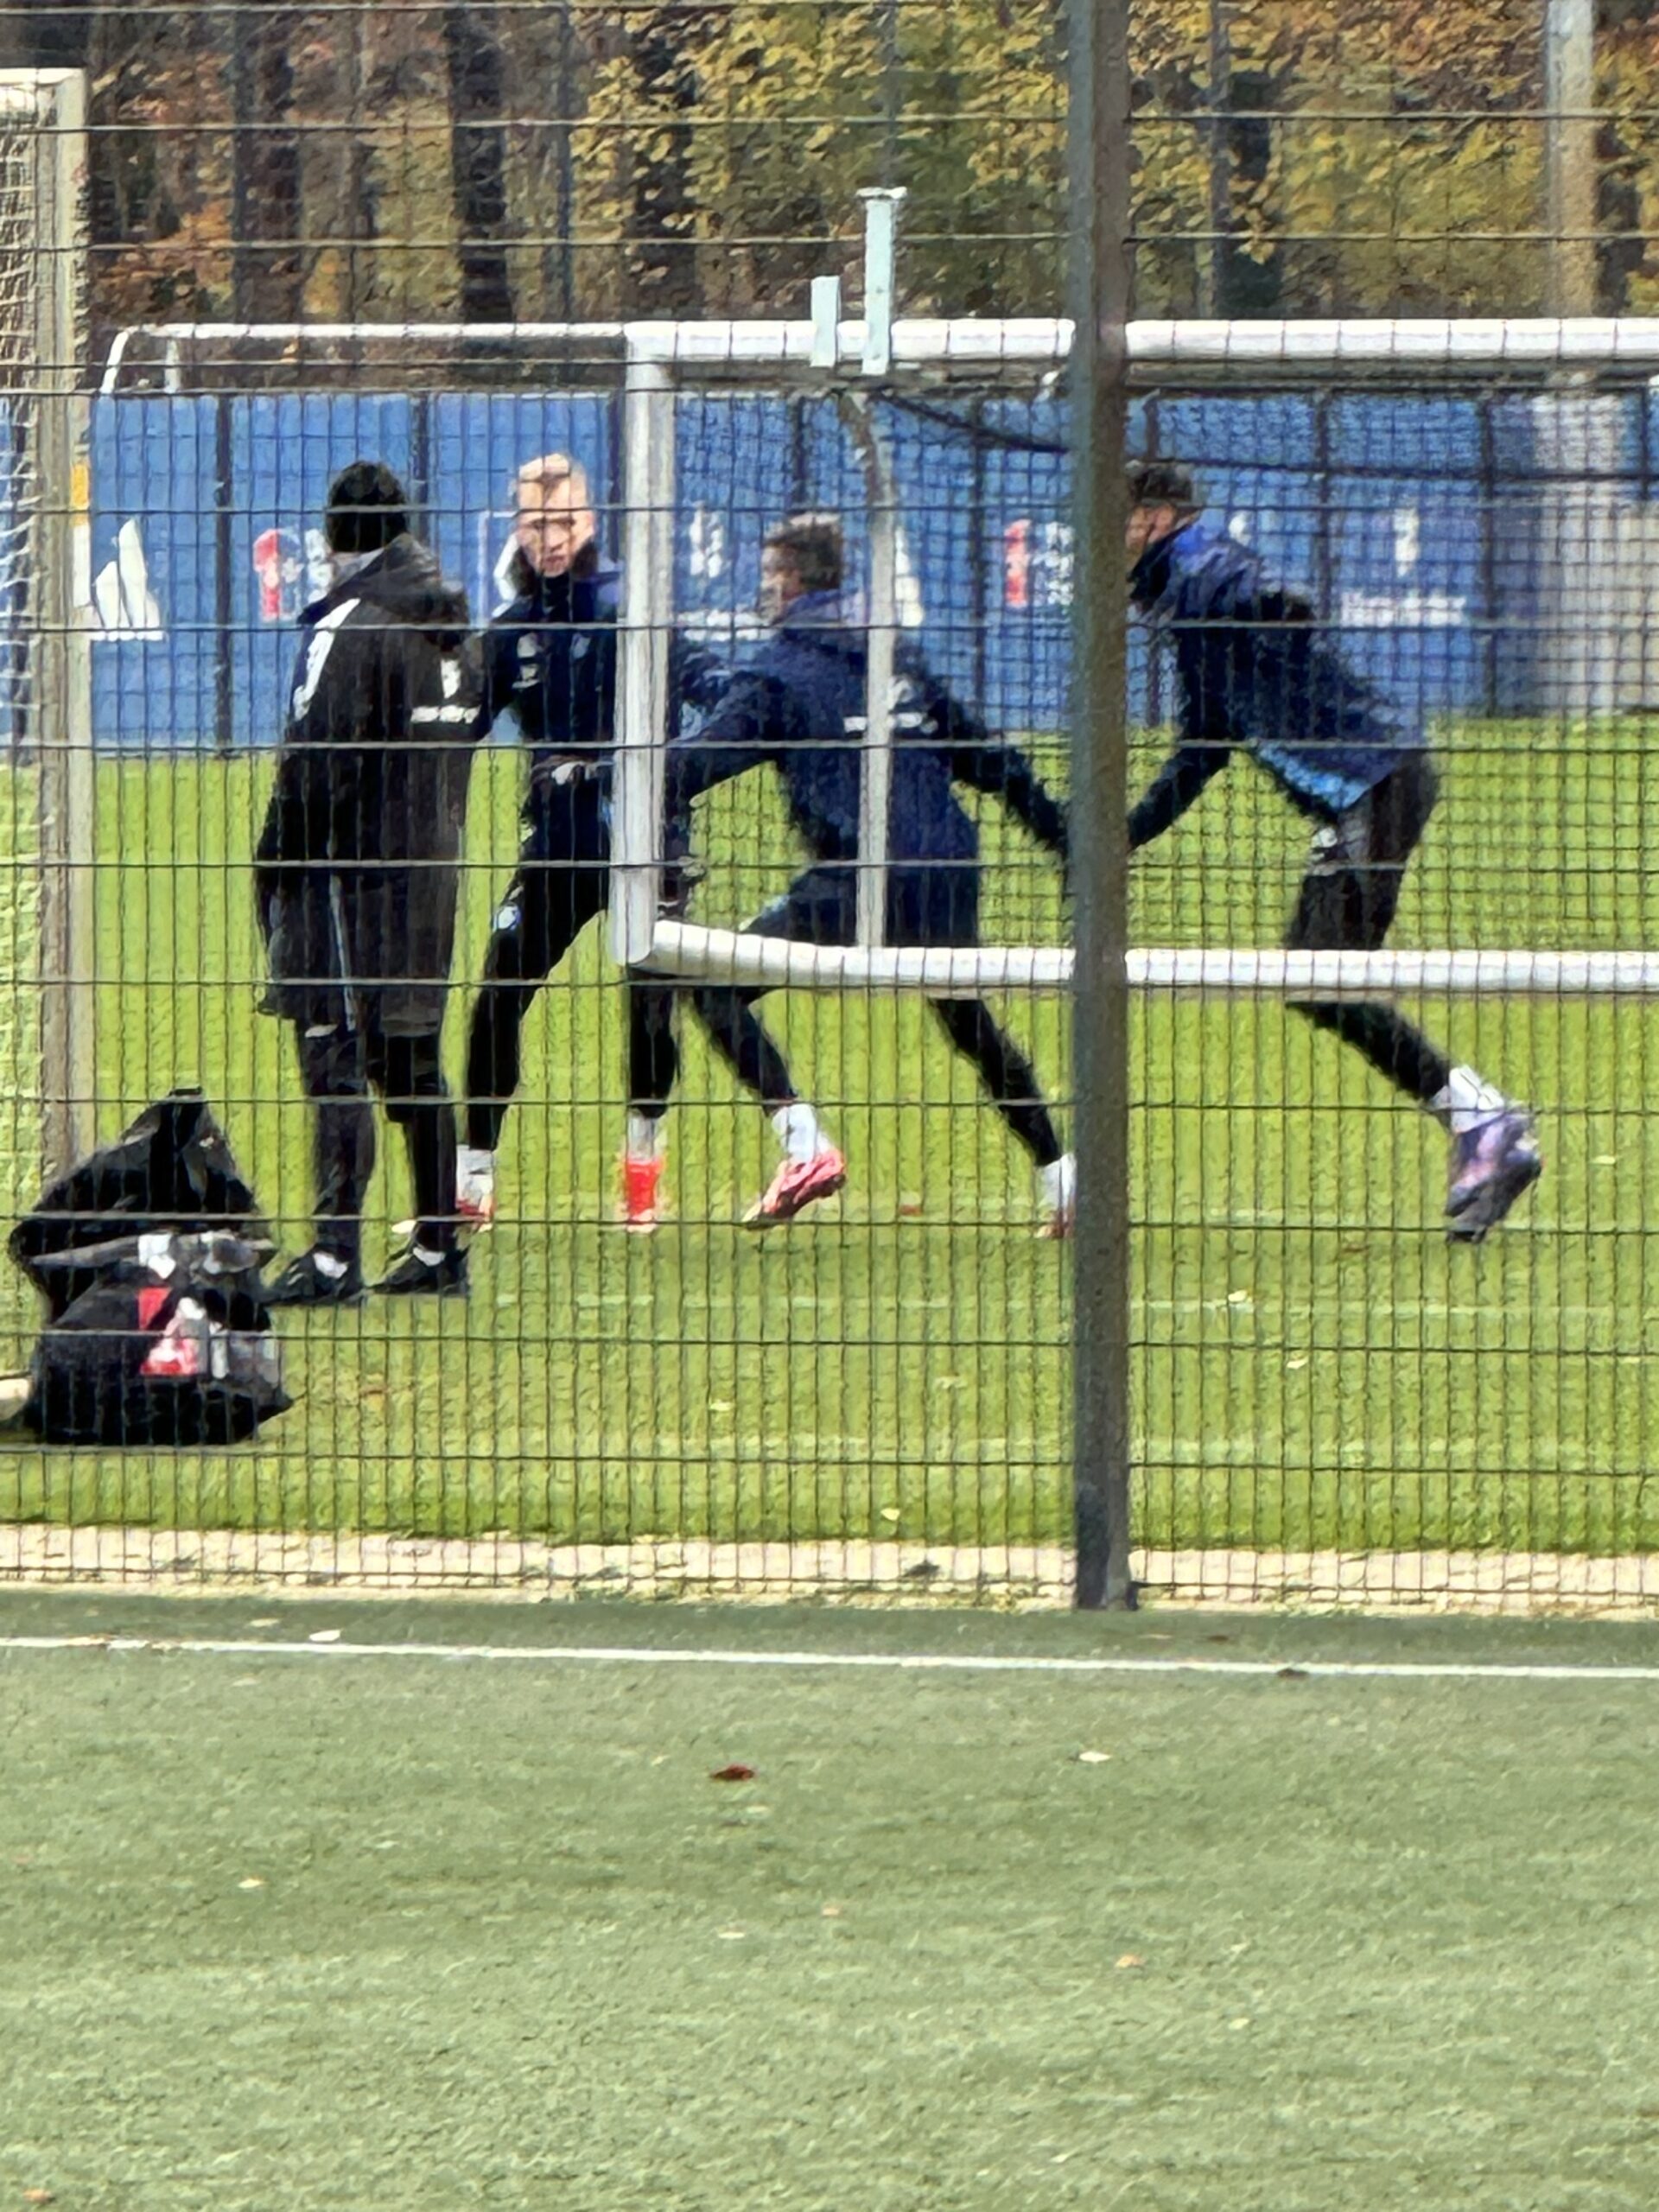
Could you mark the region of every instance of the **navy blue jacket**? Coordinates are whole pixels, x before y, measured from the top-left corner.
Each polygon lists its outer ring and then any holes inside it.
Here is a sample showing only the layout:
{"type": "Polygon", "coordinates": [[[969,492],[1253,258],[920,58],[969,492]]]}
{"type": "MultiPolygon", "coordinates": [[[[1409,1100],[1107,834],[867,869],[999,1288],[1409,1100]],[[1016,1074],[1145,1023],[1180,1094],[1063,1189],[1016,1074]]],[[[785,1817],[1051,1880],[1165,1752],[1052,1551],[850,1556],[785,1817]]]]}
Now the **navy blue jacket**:
{"type": "Polygon", "coordinates": [[[1179,743],[1129,817],[1130,848],[1146,844],[1184,812],[1238,747],[1251,752],[1300,811],[1322,821],[1333,820],[1356,804],[1425,742],[1421,731],[1405,727],[1382,693],[1350,668],[1304,600],[1268,582],[1258,556],[1196,521],[1148,549],[1132,572],[1133,601],[1173,642],[1179,685],[1179,743]]]}
{"type": "Polygon", "coordinates": [[[512,570],[516,595],[493,615],[484,639],[480,728],[486,731],[506,709],[512,709],[531,755],[531,791],[563,762],[608,760],[613,745],[620,573],[589,548],[563,577],[543,577],[518,556],[512,570]]]}
{"type": "MultiPolygon", "coordinates": [[[[753,661],[735,676],[698,728],[675,740],[670,748],[669,811],[677,823],[696,795],[767,761],[781,772],[793,825],[817,862],[851,864],[858,861],[861,752],[866,703],[866,632],[849,620],[836,594],[811,594],[797,600],[753,661]]],[[[978,853],[977,829],[954,794],[955,781],[996,794],[1051,851],[1065,852],[1066,816],[1018,749],[988,733],[902,645],[896,658],[889,860],[973,862],[978,853]]]]}
{"type": "MultiPolygon", "coordinates": [[[[601,562],[591,548],[579,557],[574,571],[562,577],[542,577],[518,556],[512,572],[517,594],[495,613],[485,635],[479,730],[486,734],[504,710],[512,709],[531,754],[531,801],[561,765],[573,761],[608,768],[614,748],[621,571],[601,562]]],[[[728,671],[715,655],[676,633],[670,647],[670,731],[677,729],[687,710],[706,705],[722,690],[728,671]]]]}

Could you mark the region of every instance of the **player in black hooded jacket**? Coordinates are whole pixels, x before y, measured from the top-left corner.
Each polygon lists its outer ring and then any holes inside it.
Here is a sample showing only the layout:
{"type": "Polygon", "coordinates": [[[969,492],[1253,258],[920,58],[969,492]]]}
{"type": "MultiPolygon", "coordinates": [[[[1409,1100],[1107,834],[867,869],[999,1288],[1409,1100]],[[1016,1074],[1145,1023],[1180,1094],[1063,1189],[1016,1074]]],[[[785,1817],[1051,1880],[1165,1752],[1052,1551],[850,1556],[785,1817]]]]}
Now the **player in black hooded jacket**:
{"type": "Polygon", "coordinates": [[[270,805],[256,854],[258,906],[271,977],[264,1009],[296,1025],[302,1078],[315,1113],[315,1225],[314,1245],[288,1267],[270,1294],[273,1306],[353,1302],[362,1295],[361,1212],[376,1154],[372,1087],[407,1139],[419,1218],[410,1247],[375,1288],[389,1294],[453,1294],[465,1290],[465,1256],[457,1242],[454,1117],[440,1065],[440,1039],[454,945],[461,837],[477,720],[477,676],[468,662],[467,597],[443,580],[433,555],[410,534],[403,486],[384,465],[357,461],[331,486],[325,531],[337,570],[332,588],[303,613],[302,646],[270,805]]]}

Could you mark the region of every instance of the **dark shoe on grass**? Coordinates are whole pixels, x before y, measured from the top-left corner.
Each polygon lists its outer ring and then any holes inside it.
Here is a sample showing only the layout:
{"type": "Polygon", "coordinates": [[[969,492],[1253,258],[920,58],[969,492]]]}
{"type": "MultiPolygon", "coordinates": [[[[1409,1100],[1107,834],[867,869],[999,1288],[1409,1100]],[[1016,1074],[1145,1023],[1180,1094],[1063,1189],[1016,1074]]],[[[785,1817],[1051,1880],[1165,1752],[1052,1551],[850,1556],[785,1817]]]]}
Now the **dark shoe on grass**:
{"type": "Polygon", "coordinates": [[[467,1290],[467,1255],[457,1246],[438,1253],[429,1253],[413,1243],[385,1275],[372,1287],[376,1294],[399,1296],[465,1297],[467,1290]]]}
{"type": "Polygon", "coordinates": [[[322,1254],[315,1248],[294,1259],[265,1292],[265,1303],[273,1308],[359,1304],[365,1294],[360,1268],[356,1259],[322,1254]],[[321,1264],[324,1259],[336,1263],[333,1266],[321,1264]]]}

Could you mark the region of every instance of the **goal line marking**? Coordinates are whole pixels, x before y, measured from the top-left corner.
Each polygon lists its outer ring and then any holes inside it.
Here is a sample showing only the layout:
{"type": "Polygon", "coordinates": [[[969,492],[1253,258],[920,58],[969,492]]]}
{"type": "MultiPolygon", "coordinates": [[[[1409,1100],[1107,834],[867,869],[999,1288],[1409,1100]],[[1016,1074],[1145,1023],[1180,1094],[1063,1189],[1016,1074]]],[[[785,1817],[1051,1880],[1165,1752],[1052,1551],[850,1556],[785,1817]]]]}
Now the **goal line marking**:
{"type": "Polygon", "coordinates": [[[1071,1675],[1202,1675],[1251,1679],[1292,1677],[1418,1680],[1659,1682],[1659,1666],[1551,1662],[1338,1661],[1312,1658],[1248,1659],[1111,1656],[1040,1656],[728,1650],[711,1648],[664,1649],[624,1646],[529,1646],[328,1641],[270,1641],[93,1635],[0,1637],[0,1651],[72,1651],[327,1660],[377,1659],[559,1664],[718,1667],[763,1669],[891,1669],[907,1672],[1071,1675]]]}

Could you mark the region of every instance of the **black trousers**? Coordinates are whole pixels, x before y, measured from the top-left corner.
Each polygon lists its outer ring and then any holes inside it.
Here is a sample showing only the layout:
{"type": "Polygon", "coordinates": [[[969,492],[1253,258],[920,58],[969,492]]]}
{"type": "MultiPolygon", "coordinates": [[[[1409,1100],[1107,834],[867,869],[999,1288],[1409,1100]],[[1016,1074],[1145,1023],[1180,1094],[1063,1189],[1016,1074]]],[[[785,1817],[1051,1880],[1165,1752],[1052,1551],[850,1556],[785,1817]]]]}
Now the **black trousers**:
{"type": "MultiPolygon", "coordinates": [[[[1439,791],[1433,764],[1425,753],[1413,753],[1358,804],[1317,835],[1314,855],[1289,924],[1286,943],[1293,950],[1376,950],[1382,946],[1395,917],[1407,868],[1430,817],[1439,791]]],[[[1367,1001],[1294,1001],[1297,1010],[1317,1027],[1339,1035],[1400,1090],[1426,1104],[1445,1088],[1451,1071],[1446,1058],[1394,1007],[1367,1001]]]]}
{"type": "Polygon", "coordinates": [[[296,1024],[302,1081],[313,1109],[316,1244],[343,1258],[355,1258],[360,1248],[363,1206],[377,1157],[372,1091],[380,1093],[388,1120],[402,1128],[409,1154],[417,1215],[416,1241],[426,1249],[444,1250],[455,1243],[456,1122],[441,1065],[439,1030],[387,1036],[376,1027],[353,1027],[343,1023],[328,1028],[296,1024]]]}
{"type": "MultiPolygon", "coordinates": [[[[536,792],[517,869],[497,914],[486,958],[484,980],[471,1016],[467,1060],[467,1142],[475,1148],[494,1151],[521,1075],[521,1026],[539,989],[588,923],[606,911],[609,894],[610,831],[603,785],[595,775],[581,775],[536,792]]],[[[629,1096],[634,1110],[654,1116],[664,1111],[679,1071],[672,988],[651,980],[628,982],[629,1096]]]]}
{"type": "MultiPolygon", "coordinates": [[[[975,1066],[994,1105],[1015,1138],[1040,1167],[1058,1160],[1063,1150],[1031,1063],[980,1001],[940,999],[928,1003],[951,1044],[975,1066]]],[[[894,944],[971,945],[977,941],[977,868],[964,864],[889,872],[887,941],[894,944]]],[[[781,1053],[752,1010],[762,989],[703,985],[692,994],[694,1006],[712,1041],[741,1080],[771,1110],[790,1103],[797,1095],[781,1053]]],[[[805,944],[849,945],[855,939],[856,894],[850,869],[823,869],[807,873],[745,927],[750,932],[805,944]]]]}

